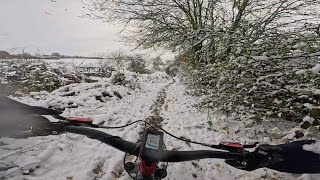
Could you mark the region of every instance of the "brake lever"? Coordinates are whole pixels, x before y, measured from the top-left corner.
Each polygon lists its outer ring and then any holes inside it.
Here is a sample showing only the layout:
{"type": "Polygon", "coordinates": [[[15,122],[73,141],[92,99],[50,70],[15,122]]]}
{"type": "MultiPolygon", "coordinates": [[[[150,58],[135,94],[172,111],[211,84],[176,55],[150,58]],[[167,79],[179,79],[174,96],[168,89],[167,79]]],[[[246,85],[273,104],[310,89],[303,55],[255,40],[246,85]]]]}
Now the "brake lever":
{"type": "Polygon", "coordinates": [[[72,117],[70,118],[58,115],[57,116],[53,116],[57,119],[59,119],[59,122],[61,122],[65,123],[65,125],[82,126],[86,127],[99,128],[99,125],[93,124],[93,120],[90,118],[76,117],[72,117]]]}
{"type": "Polygon", "coordinates": [[[31,130],[31,134],[38,136],[40,136],[55,135],[60,134],[64,132],[64,128],[65,124],[62,122],[44,122],[40,123],[38,122],[36,123],[32,122],[31,130]]]}
{"type": "Polygon", "coordinates": [[[246,150],[244,149],[251,148],[255,148],[258,144],[257,142],[253,144],[249,144],[243,145],[239,143],[229,142],[222,142],[217,146],[213,148],[215,148],[229,151],[230,152],[242,152],[246,150]]]}
{"type": "MultiPolygon", "coordinates": [[[[225,163],[238,169],[250,171],[255,170],[255,167],[254,169],[250,168],[249,169],[248,163],[249,165],[248,161],[249,163],[249,158],[245,158],[247,157],[245,155],[243,158],[236,160],[225,160],[225,163]]],[[[247,156],[251,156],[249,154],[251,153],[248,153],[247,156]]]]}
{"type": "Polygon", "coordinates": [[[52,117],[59,121],[53,122],[48,119],[48,117],[42,116],[38,116],[38,117],[31,120],[31,134],[38,136],[56,135],[64,132],[64,127],[69,125],[76,126],[81,126],[88,127],[99,128],[99,126],[95,124],[91,123],[94,121],[90,118],[85,118],[77,117],[69,118],[59,115],[53,115],[52,117]]]}
{"type": "Polygon", "coordinates": [[[258,147],[256,146],[260,143],[259,142],[255,142],[251,144],[246,144],[242,146],[246,149],[253,148],[258,147]]]}
{"type": "Polygon", "coordinates": [[[249,171],[253,171],[253,170],[265,167],[267,167],[273,164],[278,163],[283,161],[283,159],[280,153],[281,149],[280,147],[269,145],[265,144],[267,145],[262,145],[258,146],[256,150],[252,152],[246,151],[243,152],[243,156],[237,159],[233,160],[226,160],[225,162],[230,165],[236,168],[249,171]]]}

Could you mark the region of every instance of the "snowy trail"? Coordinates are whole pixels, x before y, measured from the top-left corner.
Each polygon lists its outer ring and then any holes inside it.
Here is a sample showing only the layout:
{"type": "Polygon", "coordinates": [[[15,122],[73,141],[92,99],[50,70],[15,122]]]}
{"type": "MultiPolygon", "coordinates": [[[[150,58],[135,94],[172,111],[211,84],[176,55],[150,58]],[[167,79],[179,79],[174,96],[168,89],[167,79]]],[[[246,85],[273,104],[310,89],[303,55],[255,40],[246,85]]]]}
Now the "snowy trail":
{"type": "MultiPolygon", "coordinates": [[[[166,98],[160,114],[164,118],[162,127],[177,136],[187,138],[194,141],[203,142],[211,144],[217,144],[222,141],[239,142],[249,142],[253,140],[241,134],[236,135],[231,133],[225,128],[227,124],[228,118],[222,115],[213,114],[205,109],[200,109],[196,108],[196,104],[200,102],[201,99],[185,94],[185,86],[177,80],[177,81],[168,87],[166,98]]],[[[168,169],[169,179],[177,180],[182,179],[204,179],[227,180],[252,180],[263,179],[267,180],[282,179],[290,180],[297,179],[319,179],[318,175],[304,175],[300,177],[293,175],[278,172],[270,170],[261,169],[251,172],[242,171],[234,168],[224,163],[223,160],[213,159],[204,159],[202,160],[178,163],[170,163],[168,169]]],[[[210,148],[188,143],[172,138],[171,136],[165,135],[165,142],[168,150],[214,150],[210,148]]],[[[231,129],[236,127],[230,127],[231,129]]]]}
{"type": "MultiPolygon", "coordinates": [[[[230,137],[224,132],[217,132],[218,126],[210,130],[208,121],[212,122],[212,124],[218,125],[217,119],[209,119],[207,112],[201,111],[194,107],[198,101],[194,98],[185,94],[185,86],[178,82],[169,87],[167,97],[161,113],[164,118],[163,128],[173,133],[178,136],[190,139],[194,141],[203,142],[214,144],[222,140],[228,140],[230,137]]],[[[179,163],[173,163],[169,164],[168,173],[170,175],[170,179],[232,179],[233,175],[229,171],[230,168],[225,168],[226,165],[220,160],[203,160],[179,163]]],[[[209,149],[198,145],[193,145],[173,138],[169,136],[165,136],[165,142],[168,149],[181,150],[209,149]]]]}
{"type": "Polygon", "coordinates": [[[162,123],[164,119],[161,114],[162,109],[163,111],[163,107],[164,107],[168,89],[174,82],[174,81],[168,84],[169,85],[164,86],[158,94],[157,100],[155,102],[152,106],[152,114],[147,119],[146,117],[146,121],[150,123],[154,128],[161,127],[162,127],[162,123]]]}
{"type": "MultiPolygon", "coordinates": [[[[123,171],[122,164],[124,154],[118,150],[96,141],[83,136],[68,133],[59,136],[37,137],[31,137],[27,139],[22,139],[0,138],[0,151],[1,157],[23,148],[29,147],[40,143],[44,143],[24,151],[0,160],[0,164],[6,167],[0,167],[0,179],[67,179],[112,179],[116,178],[125,179],[130,179],[123,171]],[[37,163],[36,166],[30,169],[29,175],[23,175],[25,163],[37,163]],[[47,143],[42,142],[53,140],[47,143]],[[11,166],[12,168],[6,169],[11,166]]],[[[136,120],[143,120],[152,115],[152,107],[156,101],[160,90],[170,82],[165,75],[160,73],[152,76],[148,76],[140,77],[139,82],[140,89],[134,90],[126,89],[121,86],[112,86],[105,82],[77,84],[68,86],[49,94],[37,93],[33,94],[33,98],[23,98],[19,100],[25,103],[34,105],[53,106],[78,105],[76,108],[66,109],[63,115],[70,116],[82,116],[94,118],[94,123],[102,123],[113,126],[123,125],[136,120]],[[109,88],[108,93],[112,91],[121,93],[124,98],[121,99],[114,97],[103,103],[96,100],[92,94],[97,95],[101,94],[100,90],[109,88]],[[72,91],[75,96],[61,96],[61,93],[68,93],[72,91]],[[85,100],[85,105],[80,105],[83,101],[81,100],[85,100]]],[[[102,130],[108,133],[122,137],[127,140],[135,142],[140,138],[139,133],[144,126],[136,124],[123,129],[118,129],[102,130]]]]}
{"type": "MultiPolygon", "coordinates": [[[[47,106],[76,106],[72,108],[66,108],[64,112],[65,116],[83,116],[90,117],[97,123],[112,126],[122,125],[137,120],[143,120],[147,119],[150,123],[158,125],[177,136],[205,143],[216,144],[222,141],[234,141],[247,142],[251,139],[244,136],[230,133],[226,127],[228,118],[210,112],[204,109],[199,109],[195,106],[201,99],[185,94],[185,86],[178,79],[174,82],[164,75],[160,74],[141,76],[139,80],[139,89],[134,90],[118,86],[110,85],[109,82],[88,83],[72,85],[50,93],[43,93],[33,94],[33,98],[23,98],[19,100],[28,104],[47,106]],[[97,101],[96,97],[107,90],[110,96],[117,91],[123,98],[111,97],[105,97],[97,101]],[[69,93],[75,92],[73,96],[61,96],[61,93],[69,93]]],[[[68,133],[63,135],[42,137],[32,137],[25,139],[0,138],[0,179],[24,179],[41,180],[46,179],[93,180],[131,179],[123,170],[122,163],[124,154],[116,149],[83,136],[68,133]]],[[[317,180],[319,176],[304,175],[300,177],[263,169],[250,172],[241,171],[227,165],[221,160],[208,159],[195,161],[178,163],[169,163],[167,179],[174,180],[185,179],[248,180],[263,179],[267,180],[280,179],[288,180],[299,179],[308,179],[317,180]]],[[[142,124],[135,125],[120,129],[101,130],[113,135],[119,136],[135,143],[140,137],[140,132],[144,129],[142,124]]],[[[211,149],[204,147],[184,142],[165,135],[164,139],[168,150],[182,150],[211,149]]]]}

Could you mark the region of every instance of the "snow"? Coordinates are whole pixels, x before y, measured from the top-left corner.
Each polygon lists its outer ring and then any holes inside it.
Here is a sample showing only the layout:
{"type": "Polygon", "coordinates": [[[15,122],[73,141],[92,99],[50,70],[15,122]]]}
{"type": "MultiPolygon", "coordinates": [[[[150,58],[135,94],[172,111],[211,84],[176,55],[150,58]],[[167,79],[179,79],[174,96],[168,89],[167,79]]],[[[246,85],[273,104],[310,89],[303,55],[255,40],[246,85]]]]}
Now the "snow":
{"type": "Polygon", "coordinates": [[[314,124],[312,123],[316,120],[315,119],[309,116],[305,116],[303,119],[303,122],[308,122],[310,124],[314,124]]]}
{"type": "Polygon", "coordinates": [[[304,74],[308,73],[307,72],[307,70],[299,70],[295,72],[295,73],[299,75],[304,74]]]}
{"type": "Polygon", "coordinates": [[[310,69],[306,70],[308,69],[304,69],[296,71],[296,74],[306,74],[308,71],[314,73],[314,74],[318,74],[320,71],[320,64],[316,64],[315,66],[310,69]]]}
{"type": "Polygon", "coordinates": [[[276,77],[280,77],[284,75],[284,73],[279,73],[275,74],[271,74],[264,76],[260,76],[262,77],[257,78],[257,82],[267,79],[272,77],[272,78],[276,77]]]}
{"type": "Polygon", "coordinates": [[[0,84],[9,84],[9,82],[8,81],[4,81],[2,80],[0,84]]]}
{"type": "Polygon", "coordinates": [[[265,61],[269,60],[269,57],[265,56],[254,56],[251,58],[257,61],[265,61]]]}
{"type": "Polygon", "coordinates": [[[316,74],[320,72],[320,64],[316,64],[313,68],[310,69],[311,72],[316,74]]]}
{"type": "Polygon", "coordinates": [[[315,106],[309,103],[306,103],[303,105],[309,109],[313,109],[315,106]]]}
{"type": "Polygon", "coordinates": [[[273,102],[276,104],[281,104],[282,102],[280,99],[279,101],[276,97],[276,100],[275,98],[273,102]]]}
{"type": "Polygon", "coordinates": [[[291,47],[295,49],[306,47],[309,45],[305,42],[302,42],[293,46],[291,47]]]}
{"type": "Polygon", "coordinates": [[[241,84],[237,84],[236,88],[241,88],[246,84],[243,83],[239,83],[241,84]]]}
{"type": "MultiPolygon", "coordinates": [[[[191,96],[185,93],[186,87],[178,78],[173,79],[160,72],[152,74],[141,75],[125,71],[126,80],[136,84],[135,88],[113,84],[109,78],[100,78],[98,82],[92,83],[81,83],[64,86],[50,93],[44,91],[31,93],[26,97],[13,98],[24,103],[37,106],[59,108],[63,110],[63,115],[70,117],[78,116],[92,118],[94,123],[109,126],[116,126],[123,125],[136,120],[144,120],[154,115],[155,105],[160,105],[156,109],[163,120],[161,124],[163,128],[179,137],[185,137],[192,140],[212,144],[217,144],[222,141],[228,141],[246,143],[259,141],[276,143],[289,139],[294,139],[294,131],[302,129],[294,129],[289,132],[283,132],[280,126],[276,128],[270,128],[262,126],[252,126],[255,122],[250,119],[244,122],[238,121],[229,116],[206,109],[198,109],[197,104],[203,100],[199,97],[191,96]],[[284,138],[276,141],[264,135],[265,129],[269,132],[283,134],[284,138]],[[162,105],[158,100],[162,96],[163,100],[162,105]],[[121,98],[115,95],[119,94],[121,98]]],[[[81,179],[115,179],[115,173],[117,179],[129,179],[128,175],[122,170],[123,153],[98,141],[90,139],[84,136],[68,133],[60,135],[41,137],[31,137],[24,139],[0,138],[0,178],[7,179],[81,179]]],[[[229,180],[266,179],[278,179],[284,177],[295,180],[298,176],[264,169],[260,169],[252,172],[242,171],[225,164],[223,160],[211,159],[195,161],[176,163],[170,163],[167,170],[169,175],[168,179],[206,179],[229,180]]],[[[99,129],[110,134],[119,136],[129,141],[138,142],[144,124],[135,124],[122,129],[99,129]]],[[[165,143],[168,150],[205,150],[210,148],[183,142],[165,135],[165,143]]],[[[299,179],[317,178],[315,175],[301,175],[299,179]]],[[[50,121],[56,121],[51,116],[50,121]]],[[[52,61],[52,65],[57,62],[52,61]]]]}
{"type": "Polygon", "coordinates": [[[16,71],[11,71],[13,72],[8,72],[7,75],[11,76],[16,75],[16,71]]]}
{"type": "Polygon", "coordinates": [[[284,137],[281,139],[286,140],[294,140],[296,135],[297,130],[298,131],[302,132],[304,130],[301,128],[294,128],[290,130],[288,134],[284,137]]]}
{"type": "Polygon", "coordinates": [[[303,148],[304,150],[313,152],[319,154],[320,154],[320,142],[318,142],[308,145],[304,145],[303,148]]]}

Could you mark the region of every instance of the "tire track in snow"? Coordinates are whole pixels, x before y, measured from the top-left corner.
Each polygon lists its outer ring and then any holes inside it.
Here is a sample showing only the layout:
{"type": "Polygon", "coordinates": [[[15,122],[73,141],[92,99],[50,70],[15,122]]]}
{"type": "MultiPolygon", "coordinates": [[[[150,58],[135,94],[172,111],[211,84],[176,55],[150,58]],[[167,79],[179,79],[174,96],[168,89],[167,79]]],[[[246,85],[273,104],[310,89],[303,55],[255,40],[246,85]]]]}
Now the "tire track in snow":
{"type": "MultiPolygon", "coordinates": [[[[156,127],[162,127],[162,123],[164,119],[161,115],[161,112],[166,101],[165,101],[167,97],[167,91],[170,85],[174,83],[174,81],[166,85],[162,88],[158,94],[157,98],[153,105],[150,107],[151,113],[151,115],[150,116],[146,118],[146,121],[151,124],[153,128],[159,129],[156,127]]],[[[117,178],[121,177],[123,175],[124,171],[122,164],[118,164],[120,165],[116,166],[115,170],[112,171],[114,177],[117,178]]],[[[144,131],[144,129],[143,128],[142,130],[139,134],[141,139],[144,131]]]]}
{"type": "MultiPolygon", "coordinates": [[[[176,81],[172,81],[163,87],[161,89],[159,92],[157,97],[153,105],[150,106],[151,114],[150,116],[145,119],[148,123],[150,123],[153,127],[157,129],[157,127],[162,127],[162,123],[164,119],[161,115],[161,111],[162,111],[166,101],[165,101],[167,97],[167,91],[170,85],[171,85],[176,81]]],[[[118,165],[117,164],[112,172],[114,178],[119,178],[123,177],[123,173],[125,173],[125,171],[122,165],[122,160],[118,165]]],[[[144,131],[144,127],[139,133],[140,134],[140,138],[141,140],[144,131]]],[[[129,158],[133,158],[131,157],[129,156],[129,158]]]]}
{"type": "MultiPolygon", "coordinates": [[[[171,85],[175,82],[174,81],[166,85],[162,88],[158,94],[157,98],[153,105],[150,107],[151,113],[151,115],[150,116],[146,118],[146,121],[151,124],[154,128],[161,127],[162,127],[162,123],[164,119],[161,115],[161,112],[166,101],[165,101],[167,97],[167,91],[170,85],[171,85]]],[[[118,164],[112,172],[114,178],[119,178],[123,176],[124,170],[122,164],[118,164]]],[[[142,130],[139,134],[141,139],[144,131],[144,129],[143,128],[142,130]]]]}
{"type": "Polygon", "coordinates": [[[175,82],[174,81],[170,83],[162,88],[162,89],[159,93],[157,99],[154,104],[153,104],[151,108],[152,110],[152,115],[147,118],[146,121],[150,123],[153,127],[157,129],[157,127],[162,127],[162,123],[164,119],[161,115],[161,112],[165,104],[165,101],[167,97],[167,91],[170,85],[171,85],[175,82]]]}

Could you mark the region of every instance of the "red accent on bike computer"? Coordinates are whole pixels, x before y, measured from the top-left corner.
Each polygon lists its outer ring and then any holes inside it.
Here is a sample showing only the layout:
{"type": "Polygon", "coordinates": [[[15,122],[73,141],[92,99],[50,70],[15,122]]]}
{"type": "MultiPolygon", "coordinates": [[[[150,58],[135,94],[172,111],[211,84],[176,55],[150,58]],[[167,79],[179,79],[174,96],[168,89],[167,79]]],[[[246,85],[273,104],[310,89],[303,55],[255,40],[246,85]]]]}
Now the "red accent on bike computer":
{"type": "Polygon", "coordinates": [[[141,175],[145,177],[152,176],[154,175],[158,162],[157,161],[153,161],[148,163],[146,161],[142,160],[141,161],[139,165],[139,171],[141,174],[141,175]]]}
{"type": "Polygon", "coordinates": [[[69,119],[72,121],[74,121],[84,123],[92,123],[93,120],[90,118],[84,118],[78,117],[74,117],[69,119]]]}

